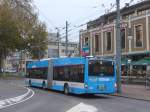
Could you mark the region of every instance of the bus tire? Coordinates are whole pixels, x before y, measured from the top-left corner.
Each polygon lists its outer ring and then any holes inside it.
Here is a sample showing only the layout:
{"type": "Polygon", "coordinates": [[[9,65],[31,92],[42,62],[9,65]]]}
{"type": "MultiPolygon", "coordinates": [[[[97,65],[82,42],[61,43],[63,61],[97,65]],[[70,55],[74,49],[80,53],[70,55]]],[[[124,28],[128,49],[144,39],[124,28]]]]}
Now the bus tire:
{"type": "Polygon", "coordinates": [[[42,89],[46,89],[46,85],[45,80],[42,84],[42,89]]]}
{"type": "Polygon", "coordinates": [[[29,81],[29,86],[31,87],[32,86],[31,81],[30,79],[29,81]]]}
{"type": "Polygon", "coordinates": [[[69,93],[69,88],[68,84],[65,84],[64,87],[64,94],[68,95],[69,93]]]}

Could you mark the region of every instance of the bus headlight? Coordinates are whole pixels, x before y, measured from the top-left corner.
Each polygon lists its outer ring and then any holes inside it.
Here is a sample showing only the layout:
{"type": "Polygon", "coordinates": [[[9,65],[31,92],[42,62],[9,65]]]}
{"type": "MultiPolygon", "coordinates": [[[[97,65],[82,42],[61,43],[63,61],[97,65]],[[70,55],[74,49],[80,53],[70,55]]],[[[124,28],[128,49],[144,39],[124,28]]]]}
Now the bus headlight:
{"type": "Polygon", "coordinates": [[[88,85],[86,84],[83,86],[86,88],[88,88],[88,85]]]}
{"type": "Polygon", "coordinates": [[[115,82],[114,87],[117,88],[117,84],[115,82]]]}

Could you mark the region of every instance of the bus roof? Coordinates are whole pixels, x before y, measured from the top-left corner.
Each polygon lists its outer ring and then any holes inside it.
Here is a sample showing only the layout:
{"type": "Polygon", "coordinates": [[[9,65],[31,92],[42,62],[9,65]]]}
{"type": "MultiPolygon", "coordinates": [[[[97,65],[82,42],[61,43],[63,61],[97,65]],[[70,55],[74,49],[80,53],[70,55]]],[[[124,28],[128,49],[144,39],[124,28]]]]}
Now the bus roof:
{"type": "Polygon", "coordinates": [[[97,60],[110,61],[114,61],[116,60],[112,58],[108,58],[98,57],[85,57],[88,58],[90,60],[97,60]]]}
{"type": "Polygon", "coordinates": [[[85,62],[85,58],[81,57],[69,57],[67,58],[58,58],[53,60],[53,65],[56,66],[69,65],[73,65],[84,64],[85,62]]]}
{"type": "Polygon", "coordinates": [[[53,62],[53,66],[57,66],[68,65],[83,64],[84,63],[83,59],[85,58],[79,57],[72,57],[74,58],[70,57],[66,58],[65,57],[63,58],[51,58],[39,60],[30,61],[27,65],[27,67],[28,69],[33,68],[43,68],[48,67],[49,60],[52,60],[53,62]]]}
{"type": "Polygon", "coordinates": [[[91,58],[88,60],[96,60],[109,61],[116,61],[114,59],[110,59],[100,58],[91,58]]]}
{"type": "Polygon", "coordinates": [[[27,67],[28,69],[35,68],[43,68],[48,67],[49,60],[52,60],[53,64],[53,66],[58,66],[69,65],[73,65],[84,64],[86,59],[91,60],[98,60],[111,61],[116,61],[114,60],[110,59],[98,58],[95,57],[93,58],[77,57],[70,57],[64,58],[66,57],[62,58],[51,58],[39,60],[29,61],[31,62],[27,63],[27,67]]]}

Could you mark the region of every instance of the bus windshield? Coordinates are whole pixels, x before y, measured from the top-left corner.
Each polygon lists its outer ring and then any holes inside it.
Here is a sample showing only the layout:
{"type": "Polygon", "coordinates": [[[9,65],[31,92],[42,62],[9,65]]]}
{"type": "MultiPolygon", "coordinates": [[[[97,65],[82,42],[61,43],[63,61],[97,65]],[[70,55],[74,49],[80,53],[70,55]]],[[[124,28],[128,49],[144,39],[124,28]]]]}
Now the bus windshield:
{"type": "Polygon", "coordinates": [[[114,76],[114,63],[112,61],[108,61],[96,60],[90,60],[89,63],[89,76],[105,76],[103,77],[107,76],[105,77],[110,76],[114,76]]]}

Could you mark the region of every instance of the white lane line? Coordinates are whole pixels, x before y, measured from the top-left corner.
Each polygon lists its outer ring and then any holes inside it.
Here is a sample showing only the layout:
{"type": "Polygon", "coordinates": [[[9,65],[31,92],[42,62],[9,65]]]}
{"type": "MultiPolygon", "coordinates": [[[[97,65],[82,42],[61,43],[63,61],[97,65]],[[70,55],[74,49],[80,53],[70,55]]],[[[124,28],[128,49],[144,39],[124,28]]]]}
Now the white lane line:
{"type": "Polygon", "coordinates": [[[33,97],[35,93],[34,92],[34,91],[28,88],[25,88],[29,90],[24,94],[16,97],[15,97],[3,100],[0,101],[0,109],[2,109],[10,106],[24,102],[29,99],[33,97]],[[31,94],[30,95],[30,96],[27,95],[31,94]],[[28,96],[28,97],[27,98],[27,96],[28,96]]]}
{"type": "MultiPolygon", "coordinates": [[[[5,99],[0,101],[0,104],[2,104],[5,102],[9,103],[10,102],[15,102],[19,101],[29,94],[30,93],[30,89],[27,88],[28,91],[24,94],[16,97],[5,99]]],[[[2,105],[0,105],[1,108],[2,105]]]]}
{"type": "Polygon", "coordinates": [[[98,112],[98,109],[95,107],[91,105],[84,104],[82,101],[81,103],[80,103],[77,105],[73,107],[67,111],[65,112],[98,112]]]}

